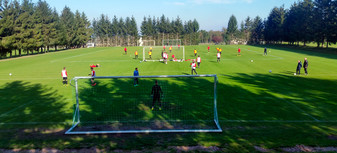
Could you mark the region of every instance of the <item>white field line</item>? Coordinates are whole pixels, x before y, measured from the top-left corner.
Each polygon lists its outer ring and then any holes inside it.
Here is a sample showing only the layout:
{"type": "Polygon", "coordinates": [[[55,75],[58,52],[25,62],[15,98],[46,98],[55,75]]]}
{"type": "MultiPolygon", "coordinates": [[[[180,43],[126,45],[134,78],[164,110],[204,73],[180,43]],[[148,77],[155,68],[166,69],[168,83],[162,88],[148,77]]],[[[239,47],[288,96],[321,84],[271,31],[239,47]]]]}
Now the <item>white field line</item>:
{"type": "Polygon", "coordinates": [[[70,124],[71,126],[72,122],[0,122],[0,125],[30,125],[45,124],[70,124]]]}
{"type": "Polygon", "coordinates": [[[5,116],[19,109],[20,108],[21,108],[34,102],[35,101],[30,101],[30,102],[23,104],[11,110],[0,115],[0,118],[5,116]]]}
{"type": "Polygon", "coordinates": [[[220,122],[233,123],[337,123],[337,120],[320,120],[316,121],[310,120],[219,120],[220,122]]]}
{"type": "Polygon", "coordinates": [[[100,52],[105,51],[110,49],[111,48],[107,49],[104,49],[92,52],[82,54],[78,55],[70,56],[71,57],[66,57],[64,58],[51,61],[49,62],[52,63],[59,61],[73,58],[87,55],[94,54],[98,52],[100,52]]]}

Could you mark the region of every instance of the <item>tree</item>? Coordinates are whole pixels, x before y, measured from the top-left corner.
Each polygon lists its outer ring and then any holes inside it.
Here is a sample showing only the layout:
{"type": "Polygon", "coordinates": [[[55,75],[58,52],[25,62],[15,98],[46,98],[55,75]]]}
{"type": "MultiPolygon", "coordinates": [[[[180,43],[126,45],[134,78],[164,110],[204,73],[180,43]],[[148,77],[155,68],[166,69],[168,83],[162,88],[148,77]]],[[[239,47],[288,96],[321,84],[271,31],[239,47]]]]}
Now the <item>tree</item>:
{"type": "Polygon", "coordinates": [[[262,19],[258,16],[256,16],[253,21],[251,28],[251,33],[249,41],[250,44],[260,44],[263,38],[263,31],[264,27],[262,19]]]}
{"type": "Polygon", "coordinates": [[[227,40],[229,44],[230,42],[230,41],[234,39],[235,33],[236,33],[238,28],[237,21],[236,17],[233,15],[232,15],[229,20],[227,28],[227,32],[226,35],[228,36],[225,36],[229,39],[227,40]]]}
{"type": "Polygon", "coordinates": [[[62,12],[60,17],[60,21],[62,25],[63,26],[64,26],[66,33],[66,38],[65,42],[66,48],[69,48],[74,46],[74,44],[72,44],[72,41],[74,37],[74,22],[75,18],[74,17],[74,13],[72,12],[71,11],[69,7],[65,6],[62,12]]]}
{"type": "Polygon", "coordinates": [[[271,42],[281,42],[283,39],[283,25],[285,14],[284,6],[283,6],[279,8],[275,7],[275,9],[274,7],[269,15],[267,20],[265,24],[265,30],[264,32],[265,40],[270,43],[271,42]]]}

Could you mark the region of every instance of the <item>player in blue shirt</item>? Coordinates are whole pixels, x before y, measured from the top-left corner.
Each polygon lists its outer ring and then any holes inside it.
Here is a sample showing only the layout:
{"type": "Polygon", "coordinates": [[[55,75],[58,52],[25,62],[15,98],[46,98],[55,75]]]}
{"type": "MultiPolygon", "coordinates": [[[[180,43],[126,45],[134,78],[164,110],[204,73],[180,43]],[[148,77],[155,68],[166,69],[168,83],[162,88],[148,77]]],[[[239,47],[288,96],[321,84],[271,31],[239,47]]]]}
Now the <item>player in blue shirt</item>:
{"type": "MultiPolygon", "coordinates": [[[[134,75],[135,76],[139,76],[138,68],[135,68],[134,75]]],[[[138,86],[138,78],[134,78],[134,86],[138,86]]]]}

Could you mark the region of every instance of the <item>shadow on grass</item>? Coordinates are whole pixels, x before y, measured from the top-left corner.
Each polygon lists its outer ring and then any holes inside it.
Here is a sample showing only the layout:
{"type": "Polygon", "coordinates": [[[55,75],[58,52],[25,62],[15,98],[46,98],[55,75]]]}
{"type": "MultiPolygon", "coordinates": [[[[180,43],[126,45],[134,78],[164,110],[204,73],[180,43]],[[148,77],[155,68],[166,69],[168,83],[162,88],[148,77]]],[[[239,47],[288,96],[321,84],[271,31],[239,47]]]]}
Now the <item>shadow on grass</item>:
{"type": "MultiPolygon", "coordinates": [[[[250,75],[242,74],[225,75],[220,79],[224,79],[230,84],[218,83],[218,108],[221,125],[224,131],[223,133],[174,133],[152,134],[122,134],[100,135],[63,135],[65,130],[53,131],[48,129],[40,130],[34,127],[14,127],[8,132],[1,125],[0,138],[0,148],[55,148],[59,149],[70,148],[89,148],[93,147],[106,148],[110,150],[119,149],[128,151],[150,149],[156,147],[160,150],[171,151],[170,146],[217,146],[225,152],[250,152],[255,151],[254,146],[261,146],[275,149],[286,146],[294,146],[298,144],[313,146],[336,146],[336,140],[330,138],[337,136],[336,123],[312,122],[259,122],[259,120],[291,121],[292,120],[315,121],[311,116],[321,120],[336,120],[336,103],[335,93],[336,81],[282,75],[256,74],[250,75]],[[250,122],[232,122],[228,120],[257,120],[250,122]]],[[[194,118],[201,124],[204,116],[208,116],[210,106],[200,103],[209,100],[210,88],[203,88],[202,83],[208,84],[212,81],[206,80],[202,81],[190,79],[176,79],[168,81],[158,79],[166,97],[163,101],[163,111],[150,111],[151,101],[150,93],[154,80],[140,79],[139,87],[133,87],[133,80],[118,79],[99,81],[97,86],[88,89],[89,80],[85,81],[80,93],[81,104],[87,107],[80,112],[89,120],[112,120],[117,116],[121,117],[117,119],[135,120],[139,118],[149,121],[159,119],[164,120],[194,118]],[[116,113],[112,115],[106,115],[111,112],[116,113]],[[182,101],[175,101],[177,98],[182,101]],[[113,105],[109,104],[114,101],[113,105]]],[[[46,94],[44,88],[39,85],[31,85],[21,82],[16,82],[2,87],[0,94],[6,93],[6,96],[1,96],[1,105],[8,105],[8,101],[13,101],[17,98],[23,101],[31,99],[39,99],[41,103],[45,101],[48,108],[64,118],[69,118],[71,114],[62,114],[63,106],[53,104],[59,99],[51,95],[46,94]],[[16,96],[19,92],[31,93],[24,97],[16,96]]],[[[33,110],[39,112],[42,108],[38,107],[33,110]]],[[[26,105],[32,109],[33,105],[26,105]]],[[[13,104],[17,105],[22,103],[13,104]]]]}
{"type": "MultiPolygon", "coordinates": [[[[283,45],[257,45],[253,47],[261,47],[261,53],[263,53],[263,48],[266,47],[269,49],[276,50],[280,50],[290,52],[299,53],[307,55],[312,56],[322,57],[330,59],[337,59],[337,49],[335,48],[326,48],[308,47],[301,46],[283,45]]],[[[301,57],[301,59],[303,58],[305,57],[301,57]]]]}
{"type": "Polygon", "coordinates": [[[309,120],[313,121],[317,120],[322,121],[337,121],[337,117],[335,111],[337,108],[337,99],[335,95],[337,83],[335,80],[325,80],[310,78],[303,76],[276,75],[264,74],[259,74],[249,75],[244,73],[225,77],[231,81],[236,82],[242,85],[242,87],[236,85],[228,86],[220,86],[220,90],[225,91],[224,103],[219,103],[228,111],[220,115],[222,117],[226,116],[225,119],[252,120],[289,120],[298,121],[309,120]]]}
{"type": "MultiPolygon", "coordinates": [[[[10,83],[5,84],[3,88],[0,89],[0,95],[1,93],[0,102],[1,107],[0,110],[0,115],[1,123],[9,124],[11,123],[16,124],[22,124],[24,125],[27,121],[27,124],[37,122],[41,122],[43,125],[43,122],[64,122],[65,120],[70,114],[66,114],[67,109],[64,104],[65,98],[61,95],[56,95],[57,91],[52,88],[44,86],[40,84],[32,84],[28,82],[19,81],[15,81],[10,83]]],[[[1,128],[5,127],[4,125],[0,125],[0,129],[1,128]]],[[[8,124],[6,126],[8,128],[8,124]]]]}

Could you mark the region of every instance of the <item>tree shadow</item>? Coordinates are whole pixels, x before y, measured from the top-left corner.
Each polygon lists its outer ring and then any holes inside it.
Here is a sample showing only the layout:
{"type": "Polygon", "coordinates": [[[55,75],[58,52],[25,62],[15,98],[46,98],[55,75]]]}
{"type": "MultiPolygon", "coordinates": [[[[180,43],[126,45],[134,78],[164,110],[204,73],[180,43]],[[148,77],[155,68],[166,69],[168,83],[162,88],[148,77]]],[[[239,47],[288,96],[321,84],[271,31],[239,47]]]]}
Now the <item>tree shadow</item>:
{"type": "Polygon", "coordinates": [[[284,45],[250,45],[248,46],[261,47],[261,53],[263,52],[263,48],[266,47],[269,49],[285,51],[289,52],[300,53],[305,55],[321,57],[331,59],[337,59],[337,49],[335,48],[323,48],[307,47],[303,47],[284,45]]]}
{"type": "MultiPolygon", "coordinates": [[[[0,125],[0,148],[56,148],[60,149],[69,148],[89,148],[94,147],[107,148],[112,151],[116,149],[127,150],[140,150],[158,147],[162,150],[175,151],[169,149],[173,146],[215,146],[226,152],[233,152],[238,151],[249,152],[254,151],[255,146],[263,146],[267,148],[276,148],[301,144],[315,146],[335,146],[335,140],[329,138],[336,135],[335,123],[316,122],[312,117],[322,121],[336,121],[336,107],[335,88],[337,84],[334,80],[325,80],[283,75],[257,74],[250,75],[244,74],[237,74],[233,75],[221,75],[227,84],[221,81],[217,84],[218,90],[218,112],[223,133],[173,133],[151,134],[122,134],[100,135],[64,135],[65,129],[63,128],[52,130],[60,126],[55,124],[21,125],[0,125]]],[[[158,107],[153,111],[149,110],[152,104],[150,94],[154,80],[139,79],[139,87],[133,87],[133,79],[101,80],[96,80],[98,84],[94,87],[90,87],[90,81],[85,79],[80,90],[80,103],[85,107],[81,112],[83,119],[100,121],[119,119],[131,121],[135,121],[139,118],[145,121],[155,121],[159,119],[165,121],[149,126],[153,128],[168,128],[181,125],[170,122],[170,120],[181,120],[195,118],[198,123],[205,127],[205,121],[210,117],[212,105],[205,105],[201,102],[211,101],[211,80],[197,80],[189,78],[177,78],[169,81],[158,79],[166,97],[163,101],[163,110],[159,112],[158,107]],[[203,84],[210,87],[205,88],[203,84]]],[[[64,107],[64,96],[52,94],[55,90],[36,84],[26,82],[17,81],[7,84],[0,90],[1,98],[0,103],[7,108],[0,107],[1,111],[19,108],[15,111],[10,113],[11,118],[1,117],[1,122],[7,121],[16,122],[22,121],[17,116],[27,116],[28,121],[48,121],[61,122],[72,117],[68,112],[69,108],[64,107]],[[29,103],[20,107],[20,101],[29,103]],[[30,100],[36,100],[36,102],[29,104],[30,100]],[[27,93],[19,97],[18,93],[27,93]]],[[[96,130],[105,130],[95,122],[92,127],[96,130]]],[[[137,127],[150,125],[146,123],[137,123],[137,127]]]]}
{"type": "MultiPolygon", "coordinates": [[[[30,144],[34,147],[38,147],[38,145],[34,146],[36,138],[31,135],[33,133],[40,135],[48,133],[52,133],[58,129],[66,127],[66,119],[70,120],[72,112],[68,105],[66,105],[66,99],[61,95],[57,94],[57,90],[40,84],[33,84],[29,82],[19,81],[15,81],[4,84],[0,89],[0,135],[0,148],[15,147],[19,148],[25,146],[25,144],[30,144]],[[46,133],[41,132],[42,129],[46,133]]],[[[37,141],[44,141],[42,138],[37,141]]]]}
{"type": "Polygon", "coordinates": [[[227,102],[225,107],[240,111],[236,113],[235,112],[229,113],[235,116],[227,117],[228,120],[233,118],[247,120],[269,120],[267,119],[301,121],[306,120],[317,121],[315,120],[326,121],[336,121],[337,119],[334,109],[337,109],[337,104],[333,101],[337,101],[336,97],[334,96],[336,91],[335,86],[337,85],[336,81],[301,77],[297,77],[285,75],[256,74],[250,75],[241,73],[233,76],[226,76],[228,79],[244,85],[249,91],[237,86],[226,86],[226,91],[230,91],[228,96],[230,101],[236,102],[236,104],[229,103],[227,102]],[[261,114],[261,116],[256,115],[263,112],[258,108],[263,106],[265,111],[270,113],[261,114]]]}

